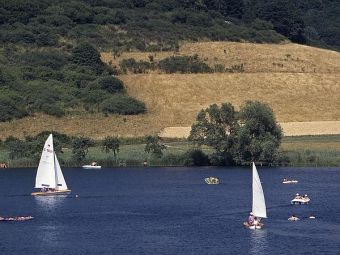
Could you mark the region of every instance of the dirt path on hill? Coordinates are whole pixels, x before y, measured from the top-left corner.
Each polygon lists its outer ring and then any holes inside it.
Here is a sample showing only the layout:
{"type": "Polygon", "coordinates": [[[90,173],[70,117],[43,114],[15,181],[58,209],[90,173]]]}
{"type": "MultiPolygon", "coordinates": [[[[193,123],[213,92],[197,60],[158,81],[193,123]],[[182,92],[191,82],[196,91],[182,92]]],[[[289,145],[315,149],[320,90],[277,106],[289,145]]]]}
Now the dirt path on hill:
{"type": "MultiPolygon", "coordinates": [[[[292,136],[315,135],[331,135],[340,134],[340,121],[315,121],[311,122],[290,122],[280,123],[283,130],[285,136],[292,136]]],[[[160,132],[160,137],[177,138],[185,138],[189,136],[190,131],[191,127],[167,127],[160,132]]]]}

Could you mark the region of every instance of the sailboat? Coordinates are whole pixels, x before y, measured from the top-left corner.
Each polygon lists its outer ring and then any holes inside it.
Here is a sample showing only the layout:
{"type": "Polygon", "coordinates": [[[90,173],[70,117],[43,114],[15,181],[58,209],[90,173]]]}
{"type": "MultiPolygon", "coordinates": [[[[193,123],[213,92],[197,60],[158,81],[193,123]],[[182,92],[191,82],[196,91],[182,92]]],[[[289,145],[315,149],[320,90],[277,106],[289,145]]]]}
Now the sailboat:
{"type": "Polygon", "coordinates": [[[68,189],[68,188],[61,170],[61,168],[54,150],[53,141],[53,137],[51,133],[45,142],[44,146],[39,164],[37,171],[35,186],[36,189],[42,189],[38,192],[34,192],[30,195],[38,196],[59,195],[63,195],[68,194],[72,191],[68,189]]]}
{"type": "Polygon", "coordinates": [[[260,223],[261,218],[267,218],[266,207],[264,195],[260,179],[255,165],[253,161],[252,166],[252,211],[254,218],[255,216],[254,224],[249,224],[248,222],[244,222],[244,226],[250,229],[260,229],[263,227],[263,223],[260,223]]]}

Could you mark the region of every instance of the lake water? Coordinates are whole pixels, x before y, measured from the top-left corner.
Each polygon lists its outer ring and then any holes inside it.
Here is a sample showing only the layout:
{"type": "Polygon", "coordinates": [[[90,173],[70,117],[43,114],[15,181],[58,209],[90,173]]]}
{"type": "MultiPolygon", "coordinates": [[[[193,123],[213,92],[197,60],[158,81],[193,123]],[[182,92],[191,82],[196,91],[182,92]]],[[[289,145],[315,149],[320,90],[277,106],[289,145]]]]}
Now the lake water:
{"type": "Polygon", "coordinates": [[[67,169],[63,171],[67,182],[73,193],[67,197],[33,197],[29,195],[33,187],[36,169],[0,170],[0,215],[34,215],[34,220],[23,222],[0,222],[0,254],[58,254],[186,254],[340,254],[340,168],[266,168],[258,167],[265,194],[269,218],[265,220],[265,229],[256,231],[243,228],[242,224],[251,209],[251,168],[130,168],[93,170],[67,169]],[[290,205],[290,201],[296,192],[309,195],[312,202],[308,205],[290,205]],[[209,176],[218,176],[221,181],[221,185],[206,185],[203,179],[209,176]],[[283,177],[298,179],[298,184],[285,185],[280,182],[283,177]],[[302,219],[298,222],[290,222],[286,220],[293,213],[302,219]],[[307,218],[312,213],[318,217],[314,220],[307,218]]]}

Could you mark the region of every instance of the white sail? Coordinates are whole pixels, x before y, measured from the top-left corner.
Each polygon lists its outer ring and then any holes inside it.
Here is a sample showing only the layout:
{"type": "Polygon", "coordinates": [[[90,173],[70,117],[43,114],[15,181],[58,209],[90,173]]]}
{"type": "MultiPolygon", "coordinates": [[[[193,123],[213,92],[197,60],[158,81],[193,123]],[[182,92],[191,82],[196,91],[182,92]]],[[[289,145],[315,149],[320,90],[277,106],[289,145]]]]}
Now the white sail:
{"type": "Polygon", "coordinates": [[[42,187],[51,188],[56,188],[56,181],[54,167],[54,157],[53,138],[51,133],[45,142],[42,153],[37,172],[36,179],[35,188],[44,188],[42,187]]]}
{"type": "Polygon", "coordinates": [[[267,218],[265,200],[263,191],[261,183],[255,164],[253,162],[252,170],[253,174],[252,175],[252,190],[253,194],[252,209],[254,216],[262,218],[267,218]]]}
{"type": "Polygon", "coordinates": [[[60,165],[57,158],[56,154],[54,152],[54,163],[55,171],[56,185],[57,183],[56,188],[58,190],[66,190],[68,189],[62,172],[61,169],[60,165]]]}

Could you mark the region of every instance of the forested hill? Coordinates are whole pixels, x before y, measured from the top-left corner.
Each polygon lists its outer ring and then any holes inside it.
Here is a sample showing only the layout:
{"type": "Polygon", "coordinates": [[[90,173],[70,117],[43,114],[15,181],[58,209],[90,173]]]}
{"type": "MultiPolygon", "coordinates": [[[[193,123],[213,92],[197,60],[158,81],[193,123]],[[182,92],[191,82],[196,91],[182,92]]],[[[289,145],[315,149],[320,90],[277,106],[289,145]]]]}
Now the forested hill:
{"type": "MultiPolygon", "coordinates": [[[[41,112],[56,116],[62,116],[66,114],[81,114],[85,112],[95,113],[131,115],[142,113],[148,110],[143,103],[129,96],[123,82],[116,77],[117,71],[111,66],[102,62],[100,55],[101,51],[111,52],[114,57],[128,51],[178,51],[182,41],[233,41],[266,43],[278,43],[289,40],[293,42],[340,50],[340,2],[336,0],[118,0],[15,0],[7,1],[1,0],[0,8],[0,122],[8,121],[41,112]]],[[[182,59],[170,58],[158,63],[160,67],[166,65],[175,66],[178,60],[192,65],[186,72],[202,72],[243,71],[243,64],[229,70],[221,66],[209,67],[194,55],[182,59]]],[[[149,67],[153,68],[156,63],[151,63],[149,67]]]]}
{"type": "Polygon", "coordinates": [[[79,41],[86,40],[98,46],[124,50],[134,48],[141,50],[163,49],[176,47],[179,41],[188,39],[195,40],[207,38],[211,40],[226,40],[237,41],[244,40],[252,42],[278,42],[286,37],[294,42],[336,49],[340,49],[340,1],[336,0],[82,0],[58,0],[54,1],[46,0],[13,0],[0,2],[1,42],[37,46],[70,47],[79,41]]]}

